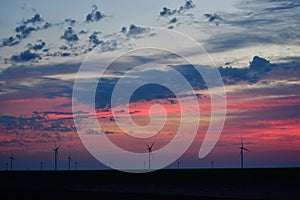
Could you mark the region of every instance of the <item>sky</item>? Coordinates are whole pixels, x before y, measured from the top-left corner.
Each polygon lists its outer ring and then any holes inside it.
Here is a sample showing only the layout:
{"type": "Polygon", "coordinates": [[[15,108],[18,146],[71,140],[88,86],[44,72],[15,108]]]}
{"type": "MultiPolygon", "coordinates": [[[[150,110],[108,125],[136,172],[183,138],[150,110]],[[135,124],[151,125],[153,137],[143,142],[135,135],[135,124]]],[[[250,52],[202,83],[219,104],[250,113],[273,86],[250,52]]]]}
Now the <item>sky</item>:
{"type": "MultiPolygon", "coordinates": [[[[73,161],[71,166],[74,170],[76,161],[79,169],[102,169],[115,165],[107,156],[106,167],[96,159],[82,138],[92,141],[96,138],[105,136],[114,144],[129,152],[144,153],[143,164],[148,162],[146,144],[155,140],[153,161],[160,159],[154,154],[174,140],[180,122],[180,116],[184,113],[190,116],[187,121],[192,126],[196,120],[199,124],[194,141],[178,159],[182,168],[210,168],[212,160],[216,168],[240,167],[240,141],[242,136],[245,145],[250,151],[245,153],[245,167],[300,167],[300,161],[300,81],[300,32],[299,27],[300,3],[296,0],[247,0],[211,1],[207,0],[141,1],[137,0],[119,1],[115,0],[89,1],[54,1],[43,2],[33,0],[27,1],[12,1],[4,0],[0,8],[0,170],[5,170],[10,167],[9,156],[14,155],[14,169],[40,169],[42,161],[44,169],[53,170],[53,148],[57,145],[61,146],[59,153],[59,169],[67,169],[70,153],[73,161]],[[216,112],[226,112],[225,122],[220,137],[213,149],[203,158],[199,159],[198,154],[208,129],[213,111],[212,100],[208,89],[209,84],[197,72],[195,66],[207,71],[217,69],[224,84],[227,106],[216,112]],[[154,84],[143,85],[133,92],[128,103],[119,103],[129,92],[121,89],[128,83],[142,83],[144,74],[149,75],[149,79],[157,83],[164,80],[170,80],[171,88],[175,88],[180,94],[180,98],[169,88],[154,84]],[[145,127],[151,123],[151,116],[158,123],[166,120],[158,134],[154,135],[152,129],[145,127]],[[116,105],[111,103],[113,91],[119,80],[124,80],[118,93],[116,105]],[[181,89],[181,79],[173,79],[178,71],[190,85],[190,90],[181,89]],[[122,129],[117,125],[127,116],[133,120],[122,129]],[[91,107],[95,108],[97,123],[93,125],[91,107]],[[96,92],[91,106],[86,95],[96,92]],[[74,93],[79,92],[82,96],[74,101],[74,93]],[[80,71],[85,64],[91,66],[85,71],[80,71]],[[145,128],[139,130],[133,123],[145,128]],[[73,87],[77,80],[80,87],[73,87]],[[152,63],[148,68],[142,65],[152,63]],[[95,82],[95,90],[90,89],[95,82]],[[196,94],[196,104],[192,94],[196,94]],[[74,102],[79,108],[74,109],[74,102]],[[195,118],[200,112],[200,118],[195,118]],[[149,48],[136,50],[141,47],[149,48]]],[[[177,167],[177,162],[173,162],[167,167],[172,168],[177,167]]],[[[189,136],[181,137],[182,145],[189,136]]],[[[220,86],[213,85],[214,90],[220,90],[220,86]]],[[[185,129],[187,133],[193,130],[185,129]]]]}

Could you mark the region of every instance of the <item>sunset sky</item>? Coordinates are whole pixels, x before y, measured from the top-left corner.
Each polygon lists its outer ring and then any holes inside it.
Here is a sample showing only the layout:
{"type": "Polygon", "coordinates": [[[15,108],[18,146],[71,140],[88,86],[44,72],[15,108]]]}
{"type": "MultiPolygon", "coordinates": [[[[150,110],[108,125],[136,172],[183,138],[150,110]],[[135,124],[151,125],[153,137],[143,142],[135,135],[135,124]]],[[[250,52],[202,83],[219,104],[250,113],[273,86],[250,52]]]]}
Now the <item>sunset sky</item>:
{"type": "MultiPolygon", "coordinates": [[[[298,0],[225,0],[171,0],[142,1],[138,0],[119,1],[115,0],[87,1],[50,1],[44,2],[36,0],[24,1],[15,1],[3,0],[0,9],[0,171],[10,167],[9,157],[14,154],[14,170],[39,169],[42,161],[44,169],[53,170],[54,145],[60,145],[59,158],[59,169],[68,169],[67,157],[72,153],[72,170],[78,161],[78,169],[102,169],[107,168],[94,158],[81,141],[76,129],[84,132],[83,137],[106,136],[116,145],[127,151],[145,154],[144,163],[148,162],[146,143],[150,143],[155,139],[153,163],[157,158],[155,152],[169,143],[175,136],[182,113],[192,114],[187,123],[194,123],[196,113],[191,93],[196,93],[200,111],[199,126],[194,142],[180,158],[180,166],[184,168],[209,168],[213,160],[216,168],[240,167],[240,140],[243,136],[244,144],[250,151],[245,153],[244,167],[300,167],[300,11],[300,4],[298,0]],[[208,70],[217,68],[223,80],[227,102],[225,123],[220,137],[214,148],[205,158],[199,159],[198,153],[211,120],[212,109],[210,96],[205,82],[192,65],[208,70]],[[112,106],[110,100],[114,87],[124,74],[130,71],[126,81],[135,82],[141,80],[144,72],[158,74],[157,79],[172,79],[171,70],[181,73],[194,91],[180,90],[182,105],[171,90],[156,84],[149,84],[137,89],[127,105],[112,106]],[[90,94],[90,86],[95,80],[100,81],[95,95],[96,116],[101,128],[94,124],[89,124],[91,114],[84,96],[80,103],[81,109],[74,113],[72,109],[73,84],[82,63],[97,64],[78,78],[86,88],[76,88],[84,94],[90,94]],[[129,108],[129,115],[138,126],[145,126],[150,123],[149,110],[159,123],[165,115],[166,122],[158,134],[154,136],[151,130],[138,131],[128,124],[129,136],[117,126],[116,119],[126,116],[125,108],[129,108]],[[180,39],[172,43],[172,36],[181,33],[201,45],[205,51],[199,52],[180,39]],[[175,50],[186,58],[161,49],[130,51],[139,46],[135,44],[142,44],[148,47],[158,45],[175,50]],[[131,72],[132,67],[148,63],[162,63],[149,69],[139,68],[131,72]],[[96,68],[104,69],[106,62],[111,64],[100,78],[96,68]],[[84,121],[80,127],[75,127],[73,116],[84,121]],[[135,138],[129,135],[140,134],[148,138],[135,138]],[[162,105],[155,110],[150,107],[158,104],[162,105]],[[170,32],[169,39],[164,34],[170,32]]],[[[175,161],[168,167],[173,168],[177,166],[175,161]]],[[[107,163],[113,167],[114,163],[108,159],[107,163]]]]}

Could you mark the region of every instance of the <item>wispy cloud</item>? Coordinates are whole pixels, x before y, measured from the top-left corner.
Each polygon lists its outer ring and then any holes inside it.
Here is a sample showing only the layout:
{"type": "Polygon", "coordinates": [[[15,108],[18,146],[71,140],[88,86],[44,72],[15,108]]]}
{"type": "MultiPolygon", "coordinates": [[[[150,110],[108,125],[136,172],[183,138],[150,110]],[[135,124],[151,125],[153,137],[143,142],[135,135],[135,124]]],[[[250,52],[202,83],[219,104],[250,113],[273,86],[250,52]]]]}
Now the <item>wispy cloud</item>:
{"type": "Polygon", "coordinates": [[[298,11],[299,3],[291,1],[258,1],[254,0],[247,3],[240,3],[236,5],[240,11],[233,13],[222,13],[222,17],[215,14],[207,14],[206,17],[212,22],[217,22],[221,20],[225,24],[218,34],[211,33],[211,39],[205,41],[207,49],[212,52],[220,52],[238,48],[249,47],[259,44],[285,44],[290,43],[299,44],[300,35],[299,34],[300,30],[299,26],[291,26],[291,24],[297,24],[300,15],[298,11]]]}

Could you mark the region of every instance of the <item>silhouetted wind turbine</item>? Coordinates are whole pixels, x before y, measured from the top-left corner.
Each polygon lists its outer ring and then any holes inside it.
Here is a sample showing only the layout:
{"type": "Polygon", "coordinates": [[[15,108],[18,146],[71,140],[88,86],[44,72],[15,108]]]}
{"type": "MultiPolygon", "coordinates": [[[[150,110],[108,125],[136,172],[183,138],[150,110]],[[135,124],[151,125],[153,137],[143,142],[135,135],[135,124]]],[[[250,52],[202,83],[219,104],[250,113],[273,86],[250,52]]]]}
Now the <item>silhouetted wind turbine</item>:
{"type": "Polygon", "coordinates": [[[13,154],[11,154],[10,159],[10,169],[12,172],[13,168],[13,161],[15,158],[14,159],[13,154]]]}
{"type": "Polygon", "coordinates": [[[155,142],[155,140],[151,145],[145,144],[147,145],[147,149],[149,158],[149,169],[151,169],[151,155],[153,146],[155,142]]]}
{"type": "Polygon", "coordinates": [[[215,168],[214,167],[215,160],[211,160],[211,168],[215,168]]]}
{"type": "Polygon", "coordinates": [[[55,172],[57,169],[57,163],[58,151],[60,147],[61,146],[56,146],[56,144],[54,150],[53,148],[54,153],[55,165],[55,172]]]}
{"type": "Polygon", "coordinates": [[[68,157],[68,169],[70,172],[71,168],[71,161],[72,163],[71,152],[68,157]]]}
{"type": "Polygon", "coordinates": [[[42,172],[43,168],[43,162],[41,160],[40,165],[40,169],[42,172]]]}
{"type": "Polygon", "coordinates": [[[243,158],[244,160],[243,155],[243,151],[246,150],[244,151],[249,151],[245,146],[244,148],[243,139],[241,136],[241,145],[240,149],[241,163],[241,168],[245,167],[244,166],[244,162],[243,164],[244,161],[243,158]]]}
{"type": "Polygon", "coordinates": [[[75,166],[75,170],[77,170],[77,168],[78,162],[76,161],[74,162],[75,166]]]}
{"type": "Polygon", "coordinates": [[[180,167],[181,161],[178,160],[177,163],[177,169],[181,168],[180,167]]]}

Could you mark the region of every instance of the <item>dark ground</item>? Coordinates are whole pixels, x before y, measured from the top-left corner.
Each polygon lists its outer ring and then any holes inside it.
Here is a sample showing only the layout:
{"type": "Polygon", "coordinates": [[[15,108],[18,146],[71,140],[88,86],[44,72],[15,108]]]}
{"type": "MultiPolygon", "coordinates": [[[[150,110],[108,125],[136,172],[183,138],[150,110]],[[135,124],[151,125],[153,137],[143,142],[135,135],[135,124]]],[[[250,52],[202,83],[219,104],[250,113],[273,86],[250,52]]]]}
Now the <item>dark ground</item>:
{"type": "Polygon", "coordinates": [[[112,170],[98,171],[0,171],[0,199],[63,199],[93,199],[148,200],[153,199],[157,200],[196,199],[281,199],[300,199],[300,168],[272,169],[198,169],[160,170],[152,173],[136,174],[126,173],[112,170]]]}

